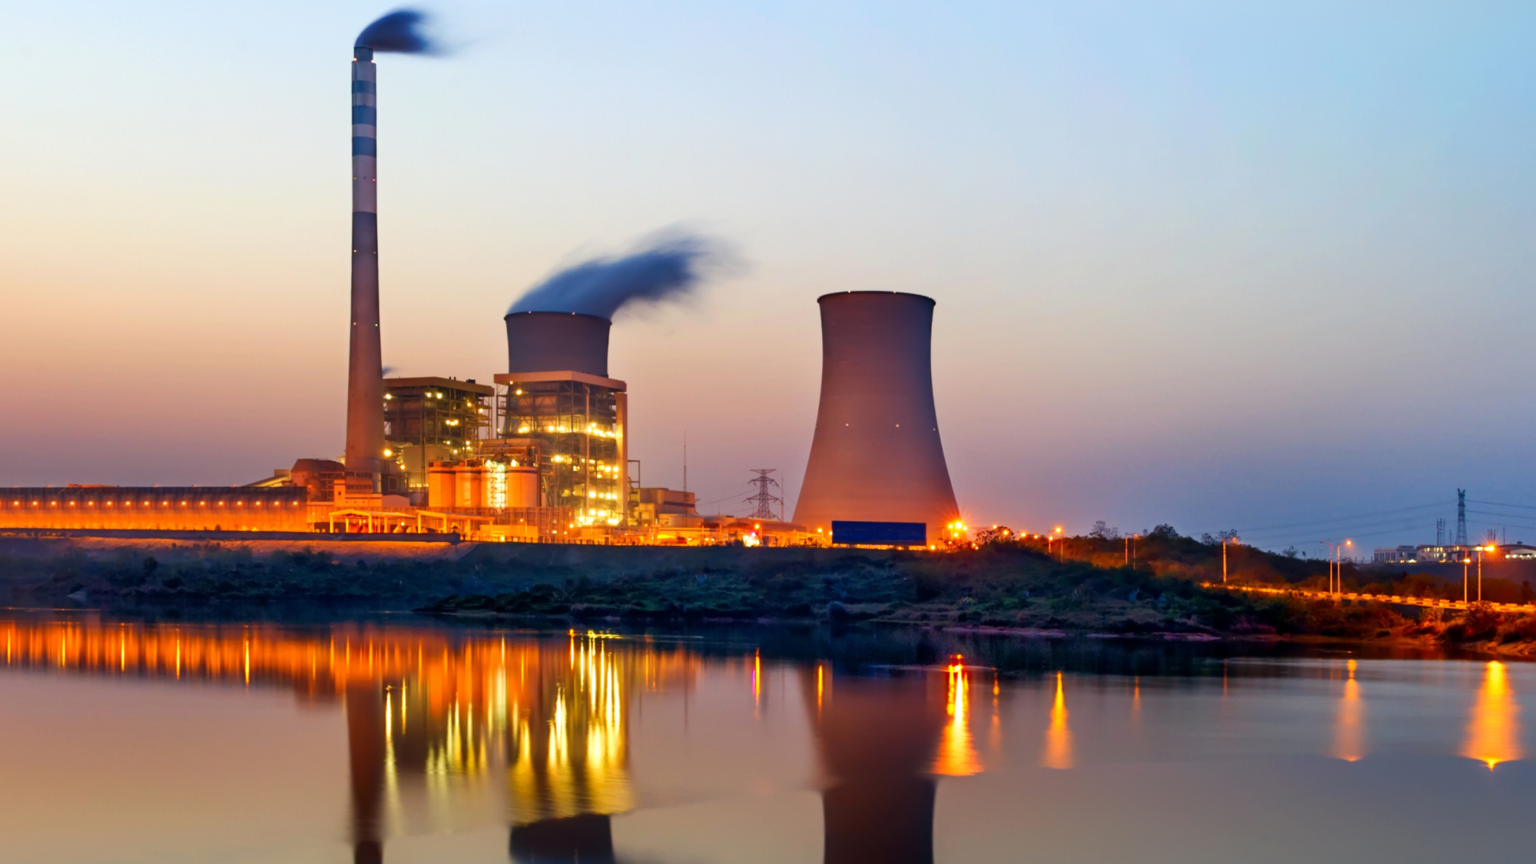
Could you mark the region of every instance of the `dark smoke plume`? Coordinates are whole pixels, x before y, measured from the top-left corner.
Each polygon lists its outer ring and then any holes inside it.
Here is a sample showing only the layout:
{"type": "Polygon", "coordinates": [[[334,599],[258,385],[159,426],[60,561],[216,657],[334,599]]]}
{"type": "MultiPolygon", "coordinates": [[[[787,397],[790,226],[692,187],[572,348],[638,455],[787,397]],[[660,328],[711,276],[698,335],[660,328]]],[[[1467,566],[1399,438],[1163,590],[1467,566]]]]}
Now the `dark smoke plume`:
{"type": "Polygon", "coordinates": [[[425,13],[411,9],[401,9],[386,14],[366,27],[358,36],[355,45],[372,49],[376,52],[390,53],[425,54],[440,53],[440,48],[417,28],[427,20],[425,13]]]}
{"type": "Polygon", "coordinates": [[[709,271],[727,263],[728,254],[717,244],[700,237],[685,235],[653,242],[624,257],[592,259],[562,270],[528,291],[513,304],[509,312],[577,312],[611,319],[619,309],[634,301],[654,303],[685,298],[701,283],[709,271]]]}

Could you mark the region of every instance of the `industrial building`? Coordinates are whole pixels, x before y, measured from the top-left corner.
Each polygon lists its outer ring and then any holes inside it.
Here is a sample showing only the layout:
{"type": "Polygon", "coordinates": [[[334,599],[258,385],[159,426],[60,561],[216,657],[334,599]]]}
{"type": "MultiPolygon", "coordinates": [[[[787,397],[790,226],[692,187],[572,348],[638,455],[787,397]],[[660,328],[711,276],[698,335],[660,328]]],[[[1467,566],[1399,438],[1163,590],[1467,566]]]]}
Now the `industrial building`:
{"type": "MultiPolygon", "coordinates": [[[[424,496],[427,490],[429,465],[433,462],[462,460],[475,456],[478,443],[491,424],[493,387],[479,384],[473,379],[465,381],[436,377],[384,378],[383,413],[385,445],[384,456],[398,467],[408,492],[424,496]]],[[[416,497],[418,504],[425,498],[416,497]]]]}
{"type": "Polygon", "coordinates": [[[0,500],[0,526],[19,529],[80,530],[277,531],[287,532],[311,530],[308,502],[304,489],[292,487],[264,488],[236,487],[130,487],[73,485],[64,487],[10,488],[0,500]]]}
{"type": "Polygon", "coordinates": [[[608,376],[607,355],[611,322],[603,317],[573,313],[525,312],[505,315],[508,349],[508,373],[495,375],[495,383],[504,386],[500,436],[485,443],[486,452],[497,451],[539,469],[541,506],[567,508],[578,526],[619,526],[625,524],[629,503],[627,428],[627,384],[608,376]]]}
{"type": "Polygon", "coordinates": [[[1515,559],[1536,559],[1536,547],[1517,542],[1506,544],[1490,543],[1484,546],[1474,546],[1449,544],[1402,545],[1394,547],[1378,547],[1373,550],[1372,563],[1377,565],[1459,563],[1476,560],[1480,557],[1490,560],[1515,559]]]}
{"type": "MultiPolygon", "coordinates": [[[[939,435],[931,371],[931,331],[935,301],[919,295],[893,292],[845,292],[820,296],[823,358],[820,400],[810,455],[793,521],[824,534],[833,534],[835,521],[891,524],[891,545],[924,545],[900,526],[922,525],[926,544],[935,544],[963,530],[939,435]]],[[[865,530],[855,542],[880,543],[880,534],[865,530]]]]}

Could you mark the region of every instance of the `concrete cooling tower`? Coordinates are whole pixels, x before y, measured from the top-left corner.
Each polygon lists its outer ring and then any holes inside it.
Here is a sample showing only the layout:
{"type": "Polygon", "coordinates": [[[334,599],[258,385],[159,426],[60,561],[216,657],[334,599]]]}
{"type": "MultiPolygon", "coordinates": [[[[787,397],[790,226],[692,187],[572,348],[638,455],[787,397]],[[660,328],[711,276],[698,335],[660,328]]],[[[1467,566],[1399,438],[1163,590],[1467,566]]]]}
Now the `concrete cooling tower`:
{"type": "Polygon", "coordinates": [[[593,315],[565,312],[514,312],[505,316],[509,356],[508,370],[512,372],[541,372],[563,370],[580,372],[607,378],[607,358],[611,323],[608,319],[593,315]]]}
{"type": "Polygon", "coordinates": [[[925,524],[929,543],[937,542],[960,514],[949,476],[938,431],[931,373],[931,331],[934,300],[918,295],[890,292],[847,292],[820,296],[823,343],[823,366],[819,411],[808,464],[793,522],[830,532],[834,521],[925,524]]]}

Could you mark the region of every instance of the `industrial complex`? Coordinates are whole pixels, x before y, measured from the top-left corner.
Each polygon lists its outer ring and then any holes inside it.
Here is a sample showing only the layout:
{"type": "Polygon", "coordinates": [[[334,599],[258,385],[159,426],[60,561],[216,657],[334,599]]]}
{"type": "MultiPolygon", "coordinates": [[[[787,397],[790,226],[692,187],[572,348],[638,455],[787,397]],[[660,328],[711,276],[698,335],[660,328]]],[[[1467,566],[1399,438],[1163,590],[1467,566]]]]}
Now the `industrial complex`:
{"type": "Polygon", "coordinates": [[[931,375],[932,298],[892,292],[843,292],[820,297],[824,366],[817,420],[802,491],[792,519],[700,514],[690,492],[641,485],[631,458],[627,384],[609,373],[610,318],[556,308],[506,314],[507,368],[486,383],[449,377],[385,378],[382,369],[377,218],[376,71],[373,46],[357,45],[352,66],[353,200],[350,341],[344,455],[338,459],[304,458],[258,482],[232,487],[123,487],[84,485],[10,489],[0,504],[0,529],[363,533],[384,537],[406,533],[439,533],[486,541],[627,544],[865,545],[934,548],[965,535],[940,442],[931,375]]]}

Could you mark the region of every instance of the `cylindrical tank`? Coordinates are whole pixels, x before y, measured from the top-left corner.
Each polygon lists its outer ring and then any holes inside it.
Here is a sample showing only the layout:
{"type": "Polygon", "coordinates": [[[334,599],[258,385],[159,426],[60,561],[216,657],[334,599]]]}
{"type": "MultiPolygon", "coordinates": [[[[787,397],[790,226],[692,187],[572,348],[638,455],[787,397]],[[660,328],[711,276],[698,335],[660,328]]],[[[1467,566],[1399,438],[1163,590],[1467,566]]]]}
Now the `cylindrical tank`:
{"type": "Polygon", "coordinates": [[[539,478],[537,469],[530,466],[508,468],[506,472],[506,490],[507,508],[524,508],[540,506],[539,487],[539,478]]]}
{"type": "Polygon", "coordinates": [[[477,460],[459,464],[455,470],[456,484],[455,507],[459,509],[478,509],[483,507],[483,483],[482,466],[477,460]]]}
{"type": "Polygon", "coordinates": [[[929,543],[936,542],[960,515],[938,433],[931,372],[931,334],[934,300],[918,295],[890,292],[845,292],[819,297],[823,340],[822,382],[817,422],[802,489],[793,521],[829,532],[833,520],[925,523],[929,543]]]}
{"type": "Polygon", "coordinates": [[[434,510],[453,509],[456,504],[456,463],[437,461],[430,463],[427,474],[428,484],[428,508],[434,510]]]}
{"type": "Polygon", "coordinates": [[[607,358],[611,320],[602,317],[578,313],[558,312],[514,312],[505,316],[508,340],[509,372],[576,371],[607,378],[607,358]]]}

